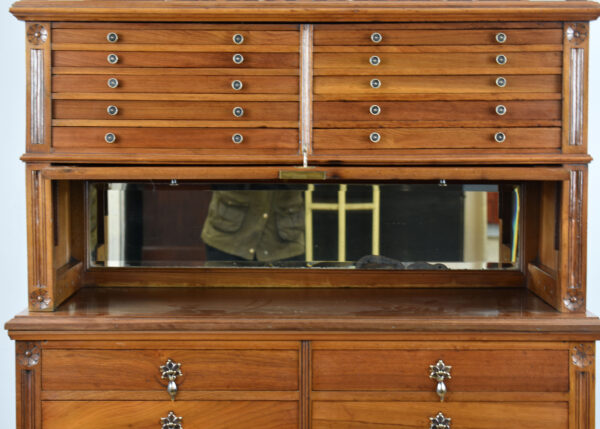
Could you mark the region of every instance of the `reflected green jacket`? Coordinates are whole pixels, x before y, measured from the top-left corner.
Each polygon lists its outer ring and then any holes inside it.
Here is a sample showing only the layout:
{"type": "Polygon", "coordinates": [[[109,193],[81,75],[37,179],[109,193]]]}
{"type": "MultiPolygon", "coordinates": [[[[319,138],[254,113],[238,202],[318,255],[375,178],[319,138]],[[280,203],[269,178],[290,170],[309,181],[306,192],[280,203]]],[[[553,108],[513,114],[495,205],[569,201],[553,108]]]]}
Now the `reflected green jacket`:
{"type": "Polygon", "coordinates": [[[273,261],[285,259],[300,255],[305,252],[305,219],[303,191],[299,190],[254,190],[214,191],[202,233],[202,238],[205,243],[222,251],[248,260],[273,261]]]}

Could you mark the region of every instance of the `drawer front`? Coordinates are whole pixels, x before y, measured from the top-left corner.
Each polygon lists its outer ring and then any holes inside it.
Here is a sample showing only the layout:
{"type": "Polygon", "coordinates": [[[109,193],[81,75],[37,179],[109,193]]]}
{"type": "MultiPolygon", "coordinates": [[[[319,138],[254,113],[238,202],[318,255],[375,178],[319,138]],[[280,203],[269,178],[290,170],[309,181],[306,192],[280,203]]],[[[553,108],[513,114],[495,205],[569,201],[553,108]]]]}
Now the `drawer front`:
{"type": "Polygon", "coordinates": [[[230,152],[234,151],[243,152],[249,150],[276,150],[284,154],[294,154],[298,152],[298,129],[254,129],[232,128],[156,128],[148,127],[142,128],[132,127],[126,128],[116,127],[54,127],[53,132],[53,146],[56,151],[90,148],[102,148],[106,151],[113,151],[122,148],[137,148],[141,152],[158,148],[173,149],[218,149],[230,152]],[[114,140],[111,144],[106,142],[106,134],[114,134],[114,140]],[[234,143],[233,138],[237,133],[242,135],[242,141],[234,143]]]}
{"type": "Polygon", "coordinates": [[[251,102],[245,101],[233,102],[217,102],[151,101],[134,101],[118,100],[96,101],[54,100],[53,105],[53,114],[55,119],[129,120],[189,120],[234,121],[244,122],[251,121],[298,121],[299,113],[298,103],[292,102],[251,102]],[[115,109],[108,109],[113,105],[115,109]]]}
{"type": "Polygon", "coordinates": [[[182,427],[189,428],[234,429],[298,429],[298,403],[293,401],[280,402],[270,401],[203,401],[193,402],[181,401],[141,402],[137,401],[103,402],[66,401],[56,402],[44,401],[42,405],[42,428],[47,429],[105,429],[111,427],[137,428],[142,429],[161,428],[161,418],[166,418],[170,412],[181,418],[182,427]]]}
{"type": "Polygon", "coordinates": [[[382,149],[457,148],[486,149],[517,148],[560,148],[561,128],[555,128],[396,128],[376,129],[367,128],[363,129],[314,129],[314,147],[315,151],[326,149],[342,149],[373,150],[382,149]],[[502,133],[503,137],[501,141],[496,140],[497,133],[502,133]]]}
{"type": "Polygon", "coordinates": [[[54,44],[62,43],[85,44],[105,44],[112,47],[127,44],[157,44],[180,45],[209,45],[237,46],[242,49],[248,45],[278,45],[299,46],[299,32],[287,30],[279,31],[273,29],[265,30],[260,30],[260,26],[255,26],[256,30],[242,29],[232,26],[221,29],[202,30],[186,28],[179,26],[167,29],[154,28],[136,29],[125,28],[117,24],[102,28],[88,29],[53,29],[52,38],[54,44]],[[114,33],[118,36],[116,42],[110,43],[107,38],[109,33],[114,33]],[[233,37],[237,35],[241,35],[243,39],[241,43],[235,43],[233,37]]]}
{"type": "Polygon", "coordinates": [[[143,75],[121,75],[117,73],[102,75],[55,75],[52,80],[53,92],[58,93],[109,93],[113,94],[128,93],[166,93],[199,94],[298,94],[299,90],[299,81],[297,76],[244,76],[240,75],[222,76],[213,76],[165,75],[161,76],[143,75]],[[117,86],[113,88],[109,87],[108,83],[110,79],[116,79],[117,86]],[[242,85],[240,90],[233,89],[234,81],[240,81],[242,85]]]}
{"type": "Polygon", "coordinates": [[[385,25],[345,25],[341,26],[329,25],[316,25],[314,32],[314,45],[319,46],[335,46],[362,45],[369,46],[392,45],[504,45],[554,44],[561,45],[563,36],[561,29],[504,29],[500,27],[496,29],[423,29],[418,30],[393,28],[385,25]],[[376,44],[372,39],[373,32],[381,34],[381,40],[376,44]],[[506,38],[503,43],[499,43],[495,37],[500,33],[505,34],[506,38]]]}
{"type": "Polygon", "coordinates": [[[229,52],[134,52],[113,50],[104,52],[78,51],[54,51],[52,61],[53,67],[108,67],[117,69],[123,67],[143,67],[156,68],[165,67],[198,68],[230,68],[234,69],[245,68],[297,68],[299,64],[299,55],[295,53],[263,53],[251,52],[240,54],[229,52]],[[116,57],[116,63],[109,63],[109,57],[113,53],[116,57]]]}
{"type": "Polygon", "coordinates": [[[361,95],[375,98],[381,94],[476,94],[533,93],[561,93],[562,79],[560,75],[527,75],[501,76],[501,74],[489,76],[379,76],[374,72],[371,76],[319,76],[314,79],[314,94],[332,94],[337,99],[344,99],[344,95],[361,95]],[[506,84],[502,87],[498,86],[497,81],[498,77],[505,77],[506,84]],[[379,83],[376,89],[372,87],[372,79],[377,79],[379,83]]]}
{"type": "Polygon", "coordinates": [[[314,122],[316,127],[320,127],[320,122],[331,121],[341,122],[346,121],[368,121],[372,122],[389,121],[448,121],[451,127],[451,121],[492,121],[500,125],[508,125],[517,121],[538,121],[542,120],[551,121],[560,121],[562,112],[561,101],[504,101],[500,102],[484,101],[430,101],[414,102],[375,101],[371,102],[314,102],[314,122]],[[497,111],[498,106],[504,106],[503,114],[499,115],[497,111]]]}
{"type": "Polygon", "coordinates": [[[452,367],[451,378],[447,383],[449,399],[453,392],[569,392],[569,358],[567,350],[313,350],[312,390],[325,391],[421,391],[432,392],[432,398],[438,398],[435,394],[435,382],[429,378],[430,365],[434,365],[440,360],[452,367]]]}
{"type": "Polygon", "coordinates": [[[497,403],[487,402],[473,403],[371,402],[333,402],[315,401],[312,405],[312,429],[364,429],[400,427],[404,429],[423,429],[431,426],[430,418],[442,413],[444,417],[451,419],[450,427],[460,429],[470,428],[485,429],[507,428],[514,429],[568,429],[568,406],[567,402],[533,403],[497,403]]]}
{"type": "Polygon", "coordinates": [[[205,390],[289,391],[298,390],[299,376],[298,352],[291,350],[150,350],[54,350],[44,350],[44,369],[42,373],[42,389],[46,391],[111,391],[164,391],[167,399],[166,389],[167,381],[161,378],[160,366],[165,364],[168,359],[181,363],[182,376],[177,378],[179,392],[205,390]]]}
{"type": "Polygon", "coordinates": [[[314,53],[314,60],[315,75],[325,74],[348,75],[359,74],[420,75],[426,74],[449,75],[498,74],[496,73],[514,74],[518,73],[525,74],[529,73],[536,74],[560,74],[562,70],[562,52],[513,52],[501,54],[497,52],[473,53],[403,53],[378,52],[374,50],[370,52],[350,53],[314,53]]]}

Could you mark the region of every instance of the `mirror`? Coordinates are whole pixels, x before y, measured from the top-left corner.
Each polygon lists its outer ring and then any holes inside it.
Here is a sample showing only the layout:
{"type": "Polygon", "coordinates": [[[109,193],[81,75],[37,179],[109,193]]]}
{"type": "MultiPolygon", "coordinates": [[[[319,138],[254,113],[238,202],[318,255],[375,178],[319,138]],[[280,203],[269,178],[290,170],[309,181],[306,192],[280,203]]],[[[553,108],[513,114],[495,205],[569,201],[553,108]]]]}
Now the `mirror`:
{"type": "Polygon", "coordinates": [[[435,183],[323,184],[240,184],[173,182],[91,182],[87,184],[88,237],[90,266],[99,267],[256,267],[334,269],[442,270],[447,269],[514,269],[518,256],[520,196],[520,186],[513,184],[439,184],[435,183]]]}

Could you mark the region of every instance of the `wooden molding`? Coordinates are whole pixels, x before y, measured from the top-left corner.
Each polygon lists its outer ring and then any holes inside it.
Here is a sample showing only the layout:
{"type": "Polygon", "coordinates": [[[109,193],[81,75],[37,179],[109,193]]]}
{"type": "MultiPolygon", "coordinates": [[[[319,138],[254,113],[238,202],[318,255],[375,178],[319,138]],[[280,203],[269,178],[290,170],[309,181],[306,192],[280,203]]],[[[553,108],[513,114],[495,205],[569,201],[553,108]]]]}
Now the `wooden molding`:
{"type": "Polygon", "coordinates": [[[17,428],[22,429],[36,429],[41,427],[41,403],[40,399],[41,395],[41,343],[36,341],[32,342],[25,342],[17,341],[16,346],[16,383],[17,405],[17,428]]]}

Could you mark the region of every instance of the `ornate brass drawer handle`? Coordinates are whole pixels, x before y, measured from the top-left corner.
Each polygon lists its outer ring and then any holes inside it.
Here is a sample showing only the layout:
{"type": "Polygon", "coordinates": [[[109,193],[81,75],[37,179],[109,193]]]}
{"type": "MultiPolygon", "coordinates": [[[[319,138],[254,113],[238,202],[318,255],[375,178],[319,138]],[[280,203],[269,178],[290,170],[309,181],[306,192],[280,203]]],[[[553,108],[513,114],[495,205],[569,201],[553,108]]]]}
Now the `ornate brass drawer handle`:
{"type": "Polygon", "coordinates": [[[440,359],[435,365],[430,365],[430,373],[429,377],[437,382],[436,391],[437,395],[440,397],[440,401],[444,401],[445,396],[447,392],[447,388],[444,381],[451,379],[451,371],[452,367],[447,365],[440,359]]]}
{"type": "Polygon", "coordinates": [[[119,38],[118,34],[114,32],[111,32],[107,34],[106,38],[108,42],[112,43],[116,43],[119,39],[119,38]]]}
{"type": "Polygon", "coordinates": [[[119,62],[119,58],[118,55],[112,53],[108,55],[107,58],[108,63],[113,65],[118,63],[119,62]]]}
{"type": "Polygon", "coordinates": [[[232,39],[235,44],[241,44],[244,42],[244,38],[242,34],[235,34],[232,39]]]}
{"type": "Polygon", "coordinates": [[[495,38],[498,43],[505,43],[507,39],[507,35],[504,33],[501,32],[496,34],[495,38]]]}
{"type": "Polygon", "coordinates": [[[450,429],[451,419],[452,418],[446,418],[443,413],[439,412],[436,417],[430,417],[430,429],[450,429]]]}
{"type": "Polygon", "coordinates": [[[183,429],[182,426],[182,417],[178,417],[171,411],[166,418],[161,418],[161,421],[162,429],[183,429]]]}
{"type": "Polygon", "coordinates": [[[375,32],[373,33],[372,33],[370,37],[372,42],[375,43],[379,43],[382,41],[383,37],[380,33],[375,32]]]}
{"type": "Polygon", "coordinates": [[[168,359],[166,363],[159,368],[162,374],[162,379],[168,379],[167,391],[170,396],[172,401],[174,401],[177,393],[178,389],[176,382],[177,377],[183,376],[181,369],[181,364],[173,362],[171,359],[168,359]]]}

